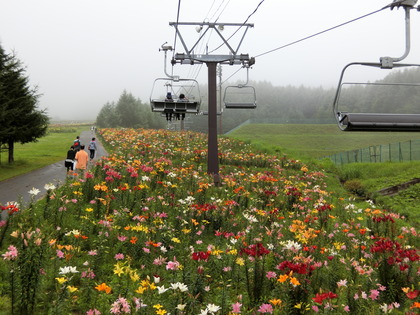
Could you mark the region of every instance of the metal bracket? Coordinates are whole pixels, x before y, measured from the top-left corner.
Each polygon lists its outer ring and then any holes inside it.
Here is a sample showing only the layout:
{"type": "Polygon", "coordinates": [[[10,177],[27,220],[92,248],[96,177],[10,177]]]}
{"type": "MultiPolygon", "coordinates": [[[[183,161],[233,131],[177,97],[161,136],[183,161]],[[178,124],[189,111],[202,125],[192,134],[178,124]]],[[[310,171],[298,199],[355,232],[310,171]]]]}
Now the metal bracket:
{"type": "Polygon", "coordinates": [[[410,51],[410,11],[417,2],[417,0],[398,0],[400,1],[395,1],[388,6],[392,9],[397,6],[398,7],[402,6],[405,11],[405,26],[406,44],[405,51],[403,55],[399,58],[387,57],[380,57],[380,63],[382,64],[382,68],[387,69],[392,69],[394,65],[394,62],[397,62],[401,61],[407,57],[410,51]]]}
{"type": "Polygon", "coordinates": [[[250,64],[250,59],[252,63],[256,62],[254,58],[250,58],[248,54],[238,54],[238,51],[249,28],[255,26],[251,24],[229,23],[189,22],[170,22],[169,25],[175,27],[177,36],[178,36],[184,48],[185,52],[175,54],[175,55],[171,62],[174,66],[177,62],[183,64],[205,63],[210,62],[221,63],[233,65],[242,63],[243,65],[250,64]],[[227,55],[194,54],[194,50],[200,41],[210,29],[215,31],[229,50],[229,54],[227,55]],[[228,26],[245,27],[245,30],[237,47],[233,48],[224,37],[221,31],[228,26]],[[188,48],[180,32],[179,26],[186,26],[184,25],[192,26],[196,26],[197,31],[199,31],[201,35],[191,48],[188,48]]]}

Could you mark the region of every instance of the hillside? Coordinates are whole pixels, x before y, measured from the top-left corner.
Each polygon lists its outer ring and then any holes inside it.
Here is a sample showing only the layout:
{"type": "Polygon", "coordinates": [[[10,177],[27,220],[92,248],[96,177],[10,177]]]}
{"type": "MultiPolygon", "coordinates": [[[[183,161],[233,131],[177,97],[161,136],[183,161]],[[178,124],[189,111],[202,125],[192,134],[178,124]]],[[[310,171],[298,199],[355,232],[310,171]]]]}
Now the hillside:
{"type": "Polygon", "coordinates": [[[389,309],[402,314],[420,309],[419,292],[415,287],[419,280],[418,234],[408,219],[395,212],[380,209],[370,202],[356,202],[347,195],[330,188],[329,183],[336,180],[317,167],[285,156],[260,152],[250,145],[228,138],[220,139],[219,149],[221,185],[215,185],[213,177],[206,173],[206,135],[190,132],[173,132],[162,130],[105,129],[100,131],[110,156],[104,158],[82,178],[70,178],[62,188],[50,187],[48,197],[24,210],[14,203],[7,206],[8,219],[1,224],[0,250],[5,263],[1,265],[0,310],[5,313],[34,314],[107,314],[255,314],[302,314],[318,312],[377,314],[389,309]]]}

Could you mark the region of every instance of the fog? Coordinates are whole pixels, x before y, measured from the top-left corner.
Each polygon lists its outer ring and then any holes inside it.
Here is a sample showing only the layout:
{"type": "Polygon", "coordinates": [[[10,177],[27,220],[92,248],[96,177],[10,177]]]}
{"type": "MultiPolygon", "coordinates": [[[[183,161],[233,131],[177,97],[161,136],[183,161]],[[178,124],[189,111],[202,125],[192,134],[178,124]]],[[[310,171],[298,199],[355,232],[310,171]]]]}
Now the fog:
{"type": "MultiPolygon", "coordinates": [[[[80,119],[93,120],[106,102],[116,102],[124,89],[148,104],[154,79],[164,76],[164,53],[158,49],[166,42],[175,48],[167,57],[172,59],[172,52],[185,52],[178,37],[175,41],[175,29],[168,22],[190,22],[253,23],[254,27],[248,29],[238,52],[256,57],[256,62],[249,71],[250,80],[271,82],[274,86],[311,86],[336,87],[342,67],[353,61],[366,61],[377,62],[381,56],[401,57],[405,51],[405,14],[403,9],[385,10],[363,17],[384,7],[392,1],[382,0],[305,0],[297,1],[275,0],[151,0],[147,1],[137,0],[0,0],[0,43],[7,53],[14,52],[26,67],[31,84],[37,87],[41,95],[39,107],[46,110],[53,119],[80,119]],[[355,19],[352,23],[338,26],[355,19]]],[[[207,65],[172,65],[168,62],[167,71],[185,78],[194,77],[202,84],[207,84],[207,65]]],[[[420,62],[420,13],[411,9],[411,52],[404,62],[420,62]]],[[[223,80],[234,82],[246,79],[246,71],[239,65],[223,65],[223,80]]],[[[219,45],[216,34],[209,32],[209,37],[203,37],[194,53],[213,52],[219,45]]],[[[200,38],[194,26],[181,28],[181,33],[188,45],[192,45],[200,38]]],[[[243,27],[229,41],[235,48],[242,37],[243,27]]],[[[379,74],[366,71],[361,80],[375,80],[379,74]]],[[[226,26],[222,34],[228,38],[238,29],[226,26]]],[[[227,47],[222,47],[213,53],[228,54],[227,47]]]]}

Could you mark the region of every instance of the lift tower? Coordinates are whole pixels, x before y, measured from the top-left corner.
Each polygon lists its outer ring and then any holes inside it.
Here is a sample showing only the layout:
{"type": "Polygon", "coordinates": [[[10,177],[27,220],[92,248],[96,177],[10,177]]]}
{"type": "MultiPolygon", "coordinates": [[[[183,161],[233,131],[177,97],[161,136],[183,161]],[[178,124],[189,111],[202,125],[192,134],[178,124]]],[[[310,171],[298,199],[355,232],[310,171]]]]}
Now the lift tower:
{"type": "Polygon", "coordinates": [[[176,33],[184,49],[184,53],[176,53],[171,61],[174,66],[176,63],[185,64],[205,63],[208,68],[208,162],[208,166],[207,173],[213,175],[215,183],[219,183],[218,143],[217,134],[217,64],[223,64],[234,65],[241,64],[248,67],[255,63],[255,58],[250,58],[248,54],[238,54],[238,51],[248,30],[254,24],[236,23],[185,22],[170,22],[169,25],[175,27],[176,33]],[[194,50],[203,39],[204,35],[210,30],[215,32],[222,39],[222,45],[228,47],[229,54],[223,55],[204,53],[206,54],[195,54],[194,50]],[[244,31],[236,49],[231,46],[221,32],[227,27],[243,28],[244,31]],[[189,26],[194,27],[200,32],[200,36],[196,42],[189,48],[181,34],[180,30],[180,26],[189,26]]]}

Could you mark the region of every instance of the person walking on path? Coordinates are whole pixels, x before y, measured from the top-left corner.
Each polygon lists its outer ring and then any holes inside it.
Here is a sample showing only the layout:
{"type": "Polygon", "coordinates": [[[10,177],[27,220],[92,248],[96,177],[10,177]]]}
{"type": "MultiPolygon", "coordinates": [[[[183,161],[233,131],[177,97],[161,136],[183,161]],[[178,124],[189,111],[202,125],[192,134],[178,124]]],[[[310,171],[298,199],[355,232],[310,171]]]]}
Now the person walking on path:
{"type": "MultiPolygon", "coordinates": [[[[36,201],[46,195],[47,190],[43,186],[48,183],[52,183],[58,187],[62,185],[66,182],[66,174],[63,170],[64,159],[47,166],[22,175],[16,176],[0,182],[0,204],[4,206],[7,202],[20,201],[22,205],[28,204],[32,200],[33,196],[27,193],[34,186],[42,191],[36,196],[36,201]]],[[[97,160],[108,155],[108,154],[100,141],[96,139],[97,150],[95,153],[97,160]]],[[[84,143],[88,143],[92,136],[89,130],[81,132],[80,137],[84,143]]]]}
{"type": "Polygon", "coordinates": [[[88,147],[88,148],[90,152],[90,160],[92,161],[95,155],[95,151],[97,150],[96,141],[95,137],[93,137],[88,147]]]}
{"type": "Polygon", "coordinates": [[[74,170],[74,165],[76,152],[74,150],[74,146],[71,146],[67,153],[66,159],[65,162],[65,166],[67,170],[67,174],[69,175],[69,172],[74,170]]]}
{"type": "Polygon", "coordinates": [[[81,145],[80,136],[77,136],[75,140],[74,139],[73,144],[75,152],[77,152],[81,149],[81,145]]]}
{"type": "Polygon", "coordinates": [[[80,151],[77,152],[75,156],[76,162],[77,160],[76,168],[79,172],[79,174],[83,176],[84,172],[87,168],[88,158],[89,158],[88,153],[83,149],[85,149],[85,145],[81,145],[80,151]]]}

